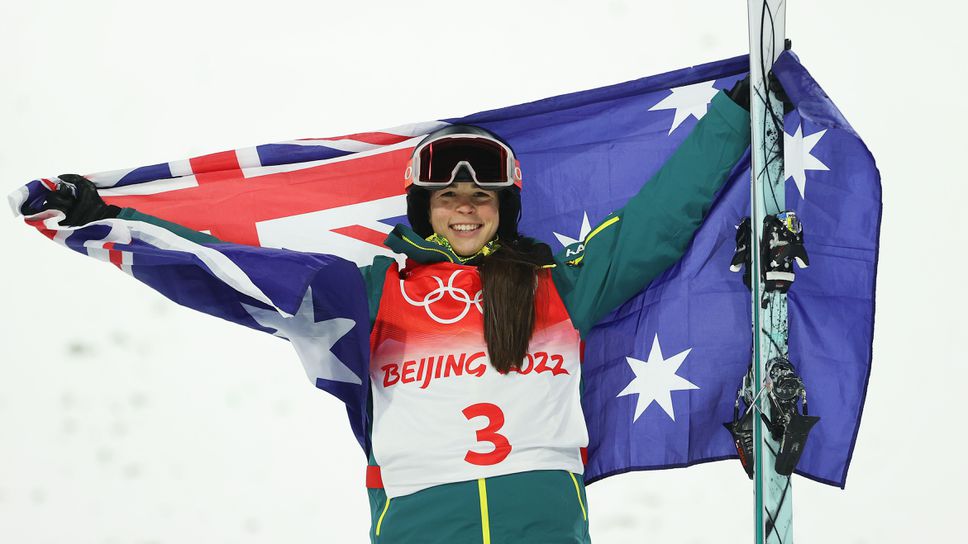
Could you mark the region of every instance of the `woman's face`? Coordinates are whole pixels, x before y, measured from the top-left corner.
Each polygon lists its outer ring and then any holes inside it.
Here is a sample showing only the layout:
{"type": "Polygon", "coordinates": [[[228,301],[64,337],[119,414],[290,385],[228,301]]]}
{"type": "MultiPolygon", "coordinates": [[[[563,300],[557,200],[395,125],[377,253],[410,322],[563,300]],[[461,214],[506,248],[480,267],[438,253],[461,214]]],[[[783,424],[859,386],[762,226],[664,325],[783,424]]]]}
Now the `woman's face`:
{"type": "Polygon", "coordinates": [[[430,198],[430,221],[434,232],[445,237],[450,243],[456,254],[467,257],[476,254],[484,245],[495,237],[499,220],[498,197],[496,192],[480,188],[472,182],[456,182],[443,189],[432,191],[430,198]]]}

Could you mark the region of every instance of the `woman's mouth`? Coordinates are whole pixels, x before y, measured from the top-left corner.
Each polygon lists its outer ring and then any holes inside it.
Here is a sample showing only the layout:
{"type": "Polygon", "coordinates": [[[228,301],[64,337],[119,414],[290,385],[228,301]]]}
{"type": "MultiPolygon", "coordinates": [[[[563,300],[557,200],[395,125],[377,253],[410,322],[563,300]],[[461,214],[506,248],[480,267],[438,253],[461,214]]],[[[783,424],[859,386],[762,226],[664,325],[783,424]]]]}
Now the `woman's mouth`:
{"type": "Polygon", "coordinates": [[[483,226],[480,224],[454,224],[449,226],[451,229],[463,235],[474,233],[475,231],[480,229],[483,226]]]}

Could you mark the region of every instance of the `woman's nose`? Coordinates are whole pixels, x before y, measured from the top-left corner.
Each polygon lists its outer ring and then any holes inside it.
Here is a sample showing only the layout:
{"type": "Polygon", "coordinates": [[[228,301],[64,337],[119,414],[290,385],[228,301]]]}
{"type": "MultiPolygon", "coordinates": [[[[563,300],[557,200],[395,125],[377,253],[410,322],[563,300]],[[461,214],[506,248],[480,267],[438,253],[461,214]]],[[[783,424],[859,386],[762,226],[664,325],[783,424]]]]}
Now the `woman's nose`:
{"type": "Polygon", "coordinates": [[[474,210],[474,205],[472,200],[468,197],[461,197],[457,202],[456,210],[462,213],[472,213],[474,210]]]}

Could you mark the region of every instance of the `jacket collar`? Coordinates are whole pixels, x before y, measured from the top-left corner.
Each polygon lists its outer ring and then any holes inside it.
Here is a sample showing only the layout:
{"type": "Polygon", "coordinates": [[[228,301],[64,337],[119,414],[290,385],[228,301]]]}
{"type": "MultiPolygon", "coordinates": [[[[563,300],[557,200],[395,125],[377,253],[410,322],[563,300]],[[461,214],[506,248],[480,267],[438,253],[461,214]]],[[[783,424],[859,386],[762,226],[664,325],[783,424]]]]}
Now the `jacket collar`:
{"type": "Polygon", "coordinates": [[[499,249],[500,245],[496,239],[485,245],[479,252],[472,256],[464,257],[457,255],[444,237],[435,234],[425,240],[411,229],[401,224],[397,224],[383,243],[395,252],[400,253],[417,262],[425,264],[440,262],[447,262],[468,265],[476,265],[481,258],[499,249]]]}

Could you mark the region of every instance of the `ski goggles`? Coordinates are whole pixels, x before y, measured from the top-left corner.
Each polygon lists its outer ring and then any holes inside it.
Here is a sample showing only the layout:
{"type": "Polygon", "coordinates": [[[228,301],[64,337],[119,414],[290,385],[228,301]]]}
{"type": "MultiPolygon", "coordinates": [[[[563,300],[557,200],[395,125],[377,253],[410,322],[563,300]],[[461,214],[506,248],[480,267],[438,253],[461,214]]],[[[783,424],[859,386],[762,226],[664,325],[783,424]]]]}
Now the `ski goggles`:
{"type": "Polygon", "coordinates": [[[487,137],[470,134],[459,134],[451,136],[445,136],[422,144],[415,148],[405,171],[405,186],[415,185],[430,189],[446,187],[456,181],[471,181],[481,188],[490,189],[500,189],[515,185],[521,188],[521,172],[519,162],[514,157],[512,150],[501,142],[487,137]]]}

